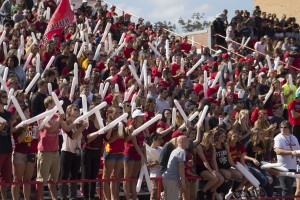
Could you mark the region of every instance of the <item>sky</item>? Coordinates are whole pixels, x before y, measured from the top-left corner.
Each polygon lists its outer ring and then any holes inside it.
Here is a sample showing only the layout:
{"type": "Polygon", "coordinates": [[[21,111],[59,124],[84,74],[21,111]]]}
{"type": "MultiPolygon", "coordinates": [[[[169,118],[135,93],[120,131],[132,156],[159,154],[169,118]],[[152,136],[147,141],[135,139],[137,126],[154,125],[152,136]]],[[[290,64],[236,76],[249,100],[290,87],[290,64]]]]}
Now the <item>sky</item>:
{"type": "Polygon", "coordinates": [[[150,21],[152,23],[159,21],[169,21],[176,24],[179,18],[183,18],[185,20],[191,18],[192,14],[197,12],[204,13],[204,19],[211,21],[226,8],[228,11],[228,18],[231,19],[234,15],[234,10],[245,10],[252,11],[254,6],[253,0],[189,0],[139,0],[107,0],[107,2],[115,5],[120,8],[145,19],[146,21],[150,21]]]}

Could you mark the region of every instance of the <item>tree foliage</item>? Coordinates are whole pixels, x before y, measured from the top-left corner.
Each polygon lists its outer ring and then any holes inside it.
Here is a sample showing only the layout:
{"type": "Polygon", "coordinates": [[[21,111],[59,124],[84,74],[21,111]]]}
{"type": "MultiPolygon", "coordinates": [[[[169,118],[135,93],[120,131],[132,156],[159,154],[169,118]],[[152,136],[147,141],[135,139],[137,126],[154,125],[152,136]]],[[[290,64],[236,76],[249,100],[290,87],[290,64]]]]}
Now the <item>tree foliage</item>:
{"type": "Polygon", "coordinates": [[[178,20],[178,24],[180,25],[182,30],[185,32],[190,32],[202,30],[206,29],[210,24],[210,22],[205,20],[203,20],[204,16],[204,13],[194,13],[190,19],[186,20],[185,20],[181,18],[178,20]]]}
{"type": "Polygon", "coordinates": [[[159,21],[155,23],[155,26],[158,28],[165,28],[172,31],[176,30],[178,25],[179,30],[181,30],[184,32],[192,32],[206,29],[210,24],[210,22],[202,19],[204,19],[204,13],[193,13],[192,17],[189,19],[185,20],[182,18],[178,18],[180,19],[176,22],[179,24],[174,24],[169,21],[162,21],[164,22],[159,21]]]}
{"type": "Polygon", "coordinates": [[[155,24],[157,28],[163,28],[167,29],[171,31],[174,31],[176,29],[176,25],[171,23],[170,21],[166,22],[168,21],[159,22],[161,21],[155,23],[155,24]]]}

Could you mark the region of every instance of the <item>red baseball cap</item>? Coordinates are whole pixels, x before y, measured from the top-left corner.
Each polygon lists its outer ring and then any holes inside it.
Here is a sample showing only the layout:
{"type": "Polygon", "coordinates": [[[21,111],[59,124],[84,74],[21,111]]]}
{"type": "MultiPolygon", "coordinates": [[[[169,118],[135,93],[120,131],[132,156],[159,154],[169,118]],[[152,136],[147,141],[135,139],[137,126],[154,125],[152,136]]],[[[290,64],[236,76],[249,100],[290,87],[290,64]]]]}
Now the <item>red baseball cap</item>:
{"type": "Polygon", "coordinates": [[[226,59],[230,58],[229,54],[228,53],[224,53],[223,55],[222,53],[222,59],[226,59]]]}
{"type": "Polygon", "coordinates": [[[236,84],[232,81],[228,81],[226,84],[226,86],[234,85],[236,84]]]}
{"type": "Polygon", "coordinates": [[[182,135],[184,135],[182,131],[178,130],[174,131],[172,134],[172,138],[176,138],[182,135]]]}

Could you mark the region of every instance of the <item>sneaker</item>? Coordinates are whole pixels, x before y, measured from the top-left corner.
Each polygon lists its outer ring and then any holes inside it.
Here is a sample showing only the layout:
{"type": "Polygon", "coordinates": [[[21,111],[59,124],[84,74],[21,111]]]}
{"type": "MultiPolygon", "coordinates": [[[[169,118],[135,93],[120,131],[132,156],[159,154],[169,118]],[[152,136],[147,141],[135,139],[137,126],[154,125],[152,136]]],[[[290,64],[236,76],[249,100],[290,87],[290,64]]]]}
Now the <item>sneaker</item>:
{"type": "Polygon", "coordinates": [[[222,194],[221,193],[217,193],[216,191],[215,195],[215,199],[218,200],[223,200],[222,194]]]}
{"type": "Polygon", "coordinates": [[[205,199],[206,200],[207,198],[206,192],[205,194],[201,189],[199,192],[198,190],[197,196],[197,200],[204,200],[205,199]]]}
{"type": "Polygon", "coordinates": [[[215,199],[213,198],[214,194],[214,193],[210,191],[207,191],[206,193],[206,197],[203,198],[209,200],[215,199]]]}
{"type": "Polygon", "coordinates": [[[248,198],[248,195],[246,191],[242,191],[241,194],[242,199],[245,200],[248,198]]]}
{"type": "Polygon", "coordinates": [[[225,196],[225,200],[230,200],[233,195],[233,193],[231,189],[229,191],[225,196]]]}
{"type": "Polygon", "coordinates": [[[248,194],[248,198],[249,196],[252,200],[253,199],[257,198],[257,194],[255,190],[248,190],[247,192],[248,194]]]}
{"type": "Polygon", "coordinates": [[[241,200],[242,199],[241,196],[240,192],[236,191],[238,192],[234,192],[233,195],[233,197],[238,200],[241,200]]]}

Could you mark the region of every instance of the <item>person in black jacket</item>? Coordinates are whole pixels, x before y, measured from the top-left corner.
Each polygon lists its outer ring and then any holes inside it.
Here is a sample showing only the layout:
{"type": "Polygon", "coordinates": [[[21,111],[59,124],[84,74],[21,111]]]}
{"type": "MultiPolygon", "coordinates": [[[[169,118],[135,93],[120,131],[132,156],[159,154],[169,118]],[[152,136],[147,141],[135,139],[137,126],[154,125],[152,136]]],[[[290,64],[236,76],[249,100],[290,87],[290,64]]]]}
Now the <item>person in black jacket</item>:
{"type": "MultiPolygon", "coordinates": [[[[222,20],[221,15],[217,15],[215,20],[214,20],[212,24],[213,26],[214,35],[215,34],[219,34],[225,37],[226,35],[225,29],[225,25],[223,21],[222,20]]],[[[214,43],[218,45],[222,45],[222,46],[226,47],[226,43],[224,38],[219,36],[214,36],[214,43]]]]}

